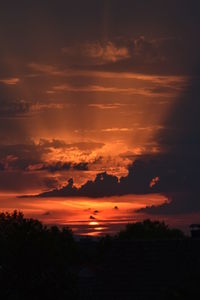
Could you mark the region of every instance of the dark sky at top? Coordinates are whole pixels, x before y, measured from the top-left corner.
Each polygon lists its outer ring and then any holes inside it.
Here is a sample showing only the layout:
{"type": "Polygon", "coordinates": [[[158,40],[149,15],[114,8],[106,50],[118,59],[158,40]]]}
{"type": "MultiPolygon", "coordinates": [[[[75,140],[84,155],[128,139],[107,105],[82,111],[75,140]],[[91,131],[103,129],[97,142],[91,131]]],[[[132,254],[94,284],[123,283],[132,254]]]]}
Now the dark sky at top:
{"type": "MultiPolygon", "coordinates": [[[[61,49],[67,47],[82,47],[82,43],[86,42],[107,40],[116,42],[119,45],[126,45],[131,47],[130,40],[140,36],[144,36],[143,49],[144,55],[155,56],[154,50],[149,40],[160,40],[160,44],[157,49],[163,57],[167,55],[167,62],[158,65],[150,63],[145,66],[145,59],[142,63],[130,58],[124,61],[120,61],[116,64],[108,64],[101,68],[108,69],[143,71],[152,73],[173,74],[180,74],[193,72],[193,67],[197,63],[199,50],[199,1],[146,1],[142,0],[138,1],[105,1],[101,0],[93,1],[41,1],[22,1],[18,2],[8,1],[1,5],[0,19],[1,27],[1,63],[6,67],[1,69],[2,75],[10,75],[7,66],[13,62],[21,66],[19,72],[26,68],[26,63],[34,62],[43,63],[60,63],[63,67],[67,65],[73,65],[86,64],[86,62],[81,61],[81,57],[77,57],[70,61],[63,57],[61,49]]],[[[76,56],[76,51],[82,50],[77,48],[71,56],[76,56]]]]}

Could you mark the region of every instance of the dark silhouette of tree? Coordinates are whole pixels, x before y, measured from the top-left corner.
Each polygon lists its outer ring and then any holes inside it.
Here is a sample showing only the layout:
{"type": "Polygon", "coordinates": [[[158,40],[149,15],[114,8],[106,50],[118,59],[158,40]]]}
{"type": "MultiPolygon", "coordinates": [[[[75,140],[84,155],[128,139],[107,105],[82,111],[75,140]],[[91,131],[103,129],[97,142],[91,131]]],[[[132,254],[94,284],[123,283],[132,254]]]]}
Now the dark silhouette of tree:
{"type": "MultiPolygon", "coordinates": [[[[185,237],[183,233],[179,230],[170,228],[163,222],[146,220],[132,224],[128,224],[125,229],[114,236],[106,236],[97,241],[93,240],[88,237],[76,242],[74,238],[72,232],[68,227],[60,228],[56,226],[46,227],[40,221],[30,218],[25,218],[22,212],[15,211],[12,213],[0,213],[0,294],[2,299],[28,299],[32,300],[45,299],[56,300],[71,299],[81,299],[82,288],[86,289],[90,287],[91,283],[87,278],[80,278],[80,272],[83,268],[92,272],[94,276],[99,275],[94,280],[100,278],[100,282],[104,277],[107,263],[113,268],[119,273],[119,282],[123,281],[121,276],[130,270],[125,258],[125,265],[123,259],[127,254],[130,261],[134,260],[139,269],[145,266],[143,260],[148,245],[152,246],[152,241],[149,243],[148,239],[154,239],[153,245],[157,245],[157,240],[164,239],[174,239],[178,246],[177,240],[185,237]],[[128,250],[130,246],[137,255],[138,241],[141,253],[136,263],[133,252],[128,250]],[[146,240],[145,243],[137,240],[146,240]],[[120,248],[121,254],[117,255],[120,248]],[[131,243],[134,239],[137,243],[131,243]]],[[[172,289],[166,290],[166,296],[170,295],[169,299],[184,299],[177,296],[189,294],[190,286],[194,286],[194,296],[199,293],[197,281],[199,277],[198,265],[192,255],[192,272],[196,277],[193,279],[190,275],[191,282],[184,286],[184,290],[177,285],[172,289]]],[[[176,263],[170,261],[170,257],[165,256],[164,261],[161,260],[163,268],[165,262],[165,268],[169,261],[174,268],[176,263]]],[[[155,260],[153,269],[151,274],[157,274],[160,264],[155,260]]],[[[157,248],[153,246],[153,251],[157,256],[157,248]]],[[[183,258],[187,251],[183,250],[183,258]]],[[[170,244],[170,241],[166,241],[166,245],[170,244]]],[[[147,275],[144,280],[149,280],[147,275]]],[[[134,279],[137,280],[137,272],[134,279]]],[[[166,269],[162,269],[164,273],[166,272],[166,269]]],[[[167,250],[164,254],[168,255],[167,250]]],[[[110,281],[107,282],[109,287],[110,281]]]]}
{"type": "Polygon", "coordinates": [[[78,250],[71,231],[67,228],[60,229],[56,226],[48,228],[37,220],[31,219],[26,219],[21,212],[14,211],[13,213],[0,213],[0,287],[2,299],[65,299],[76,299],[76,281],[70,271],[70,267],[79,262],[78,250]]]}
{"type": "Polygon", "coordinates": [[[116,238],[119,239],[167,239],[171,239],[184,238],[184,236],[183,232],[177,229],[172,229],[167,226],[164,222],[154,221],[148,219],[141,222],[139,222],[127,224],[125,230],[123,230],[117,234],[116,238]]]}

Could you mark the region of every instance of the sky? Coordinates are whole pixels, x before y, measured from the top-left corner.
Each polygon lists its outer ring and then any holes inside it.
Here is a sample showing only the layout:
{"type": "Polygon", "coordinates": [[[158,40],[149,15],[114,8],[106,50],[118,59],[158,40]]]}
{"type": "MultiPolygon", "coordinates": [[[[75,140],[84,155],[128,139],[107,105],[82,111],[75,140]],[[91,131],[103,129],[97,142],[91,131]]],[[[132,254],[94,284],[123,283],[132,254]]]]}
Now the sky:
{"type": "MultiPolygon", "coordinates": [[[[103,197],[112,203],[113,197],[129,195],[147,195],[160,195],[160,199],[165,201],[158,205],[151,201],[141,205],[139,213],[167,216],[187,215],[200,212],[199,181],[200,126],[199,122],[200,102],[199,79],[200,73],[199,64],[200,42],[199,1],[172,0],[168,1],[123,0],[26,1],[14,2],[9,0],[1,4],[0,15],[0,194],[6,200],[10,208],[9,196],[37,195],[41,198],[54,197],[65,197],[66,204],[72,198],[88,197],[93,201],[102,201],[103,197]]],[[[13,208],[18,207],[20,198],[15,198],[13,208]]],[[[28,202],[31,206],[34,200],[29,197],[28,202]]],[[[0,208],[4,209],[5,205],[0,202],[0,208]]]]}

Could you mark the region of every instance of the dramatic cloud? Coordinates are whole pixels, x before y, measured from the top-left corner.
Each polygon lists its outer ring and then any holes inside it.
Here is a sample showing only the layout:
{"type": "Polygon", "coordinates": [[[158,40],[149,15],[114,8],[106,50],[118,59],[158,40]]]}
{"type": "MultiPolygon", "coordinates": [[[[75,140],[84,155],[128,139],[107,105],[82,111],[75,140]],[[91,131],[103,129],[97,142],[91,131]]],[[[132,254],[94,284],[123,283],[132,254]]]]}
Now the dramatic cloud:
{"type": "Polygon", "coordinates": [[[168,197],[169,201],[161,206],[148,207],[140,210],[142,212],[146,212],[154,214],[173,214],[200,211],[199,192],[199,179],[200,161],[199,157],[200,149],[200,132],[199,117],[200,113],[199,96],[199,74],[197,71],[189,83],[188,87],[170,112],[168,117],[163,125],[159,129],[157,137],[160,153],[146,155],[142,155],[129,167],[127,176],[123,176],[119,180],[116,176],[105,173],[98,173],[94,181],[88,181],[79,188],[75,187],[72,180],[65,186],[60,189],[56,189],[39,195],[40,197],[61,196],[76,196],[99,197],[130,194],[140,194],[161,193],[168,197]]]}
{"type": "MultiPolygon", "coordinates": [[[[8,170],[13,171],[18,171],[43,171],[54,172],[71,170],[87,171],[89,167],[88,166],[88,162],[84,162],[66,161],[55,160],[54,155],[50,162],[45,158],[51,156],[51,153],[55,151],[75,151],[75,149],[79,150],[81,155],[81,151],[91,151],[100,147],[104,144],[98,143],[86,142],[70,144],[65,142],[61,140],[51,140],[41,139],[38,143],[32,142],[28,144],[14,144],[9,145],[5,144],[0,146],[0,162],[1,166],[0,171],[8,170]]],[[[93,163],[96,163],[95,159],[93,163]]]]}
{"type": "MultiPolygon", "coordinates": [[[[68,144],[61,140],[51,140],[41,139],[38,143],[31,141],[25,144],[1,145],[0,148],[0,176],[1,182],[0,187],[0,191],[4,193],[9,191],[9,184],[10,186],[10,192],[22,193],[26,192],[31,193],[47,190],[61,186],[66,182],[66,174],[73,174],[78,172],[81,173],[85,171],[89,171],[89,168],[93,166],[93,160],[90,164],[85,161],[81,161],[81,157],[82,151],[89,151],[98,146],[93,143],[86,143],[68,144]],[[75,150],[80,153],[80,158],[77,162],[74,160],[70,160],[71,157],[66,156],[66,158],[61,160],[57,159],[51,154],[57,151],[64,153],[70,151],[74,152],[75,150]],[[47,158],[51,156],[51,160],[47,158]]],[[[79,175],[75,174],[76,181],[79,175]]]]}
{"type": "Polygon", "coordinates": [[[129,168],[128,176],[122,177],[118,181],[118,177],[105,173],[107,172],[97,174],[97,175],[94,181],[89,180],[79,188],[75,187],[73,183],[73,179],[70,179],[67,185],[60,189],[56,189],[39,195],[39,197],[57,197],[61,196],[67,197],[74,196],[97,197],[101,197],[118,195],[135,194],[142,194],[149,193],[153,192],[150,186],[150,181],[154,178],[157,171],[149,168],[148,164],[141,161],[137,161],[133,164],[129,168]]]}

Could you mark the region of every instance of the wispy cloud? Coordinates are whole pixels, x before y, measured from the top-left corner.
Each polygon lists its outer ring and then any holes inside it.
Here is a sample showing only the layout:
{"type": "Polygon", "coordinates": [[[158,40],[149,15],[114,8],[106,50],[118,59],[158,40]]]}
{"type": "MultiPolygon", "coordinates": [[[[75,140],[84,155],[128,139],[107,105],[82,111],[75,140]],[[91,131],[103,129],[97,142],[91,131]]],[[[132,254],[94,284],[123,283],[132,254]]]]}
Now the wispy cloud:
{"type": "Polygon", "coordinates": [[[89,77],[94,78],[117,79],[131,79],[141,81],[151,82],[155,84],[160,84],[169,86],[179,84],[184,84],[189,80],[189,76],[179,75],[161,75],[151,74],[151,75],[139,72],[135,72],[115,71],[116,72],[110,71],[104,71],[92,70],[84,69],[86,70],[69,68],[61,69],[57,66],[43,64],[35,63],[30,63],[28,66],[33,70],[37,71],[44,74],[49,75],[61,77],[89,77]]]}
{"type": "Polygon", "coordinates": [[[20,79],[16,77],[10,77],[12,78],[8,78],[0,79],[0,83],[2,83],[6,85],[15,85],[19,83],[20,81],[20,79]]]}
{"type": "Polygon", "coordinates": [[[110,128],[102,129],[102,132],[126,132],[133,131],[133,129],[132,128],[128,128],[124,127],[122,128],[110,128]]]}
{"type": "Polygon", "coordinates": [[[122,106],[124,105],[120,103],[92,103],[87,106],[89,107],[95,108],[103,110],[112,109],[118,109],[122,106]]]}
{"type": "Polygon", "coordinates": [[[37,72],[46,74],[54,76],[61,76],[66,75],[64,71],[58,69],[56,66],[52,65],[36,63],[29,63],[28,66],[30,68],[34,71],[38,71],[37,72]]]}
{"type": "Polygon", "coordinates": [[[147,96],[163,97],[168,96],[176,96],[177,94],[185,89],[190,78],[188,76],[176,75],[157,75],[155,74],[151,75],[143,73],[129,72],[121,72],[117,71],[113,72],[109,71],[101,71],[77,68],[67,68],[63,69],[58,66],[33,63],[29,64],[32,70],[37,72],[36,76],[46,76],[49,81],[52,76],[58,78],[55,85],[47,88],[46,94],[53,95],[59,92],[95,92],[118,93],[122,94],[123,93],[147,96]],[[80,84],[73,85],[74,77],[77,77],[77,82],[80,84]]]}
{"type": "Polygon", "coordinates": [[[61,84],[52,87],[52,91],[61,92],[85,92],[90,93],[94,92],[103,93],[114,93],[123,94],[136,95],[140,95],[150,97],[148,96],[161,97],[159,96],[166,97],[178,95],[176,94],[181,91],[180,90],[180,89],[175,87],[168,90],[164,89],[164,90],[160,88],[160,90],[152,88],[142,87],[125,87],[113,86],[95,85],[73,86],[69,84],[61,84]]]}

